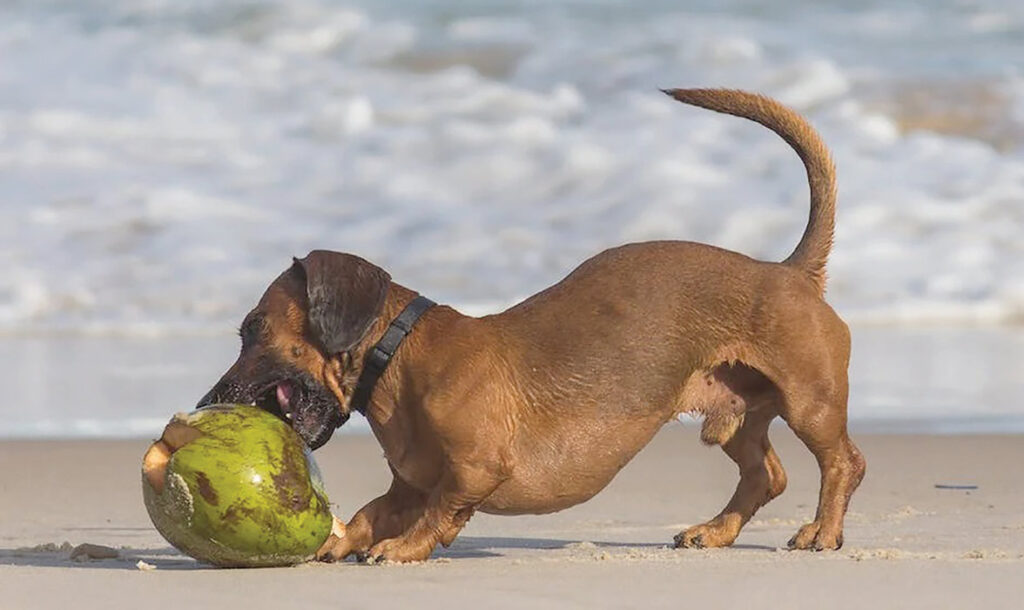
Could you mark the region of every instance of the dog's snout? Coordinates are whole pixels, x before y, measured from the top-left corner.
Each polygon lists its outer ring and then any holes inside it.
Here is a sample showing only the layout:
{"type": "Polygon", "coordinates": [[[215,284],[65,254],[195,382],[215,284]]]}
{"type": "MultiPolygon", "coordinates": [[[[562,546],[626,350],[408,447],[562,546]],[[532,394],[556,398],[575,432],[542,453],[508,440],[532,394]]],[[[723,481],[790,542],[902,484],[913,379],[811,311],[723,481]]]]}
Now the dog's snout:
{"type": "Polygon", "coordinates": [[[205,395],[200,399],[196,406],[197,409],[213,404],[224,403],[248,403],[255,399],[251,395],[251,390],[233,381],[226,381],[222,379],[205,395]]]}
{"type": "Polygon", "coordinates": [[[197,403],[195,407],[197,409],[220,402],[220,400],[217,387],[214,387],[201,398],[197,403]]]}
{"type": "Polygon", "coordinates": [[[257,384],[242,384],[234,377],[224,376],[198,402],[195,408],[197,409],[214,404],[230,403],[241,404],[255,404],[257,384]]]}

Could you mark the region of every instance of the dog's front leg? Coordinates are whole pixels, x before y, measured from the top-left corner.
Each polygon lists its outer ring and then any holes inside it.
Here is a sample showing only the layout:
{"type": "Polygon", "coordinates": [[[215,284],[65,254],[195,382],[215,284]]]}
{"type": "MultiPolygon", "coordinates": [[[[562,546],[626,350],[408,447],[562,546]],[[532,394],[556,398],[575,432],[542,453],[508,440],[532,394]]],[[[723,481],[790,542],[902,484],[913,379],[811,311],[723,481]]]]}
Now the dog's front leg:
{"type": "Polygon", "coordinates": [[[341,560],[351,554],[365,555],[372,545],[379,541],[396,536],[407,530],[423,513],[429,495],[407,485],[392,468],[393,479],[391,486],[387,493],[371,501],[357,512],[346,526],[335,516],[331,535],[317,553],[317,558],[321,561],[331,562],[341,560]]]}
{"type": "Polygon", "coordinates": [[[484,469],[463,467],[458,470],[447,470],[430,495],[421,516],[399,536],[379,541],[370,548],[368,556],[373,561],[388,561],[401,562],[420,561],[428,558],[438,543],[448,547],[471,517],[476,507],[494,491],[503,479],[484,469]]]}

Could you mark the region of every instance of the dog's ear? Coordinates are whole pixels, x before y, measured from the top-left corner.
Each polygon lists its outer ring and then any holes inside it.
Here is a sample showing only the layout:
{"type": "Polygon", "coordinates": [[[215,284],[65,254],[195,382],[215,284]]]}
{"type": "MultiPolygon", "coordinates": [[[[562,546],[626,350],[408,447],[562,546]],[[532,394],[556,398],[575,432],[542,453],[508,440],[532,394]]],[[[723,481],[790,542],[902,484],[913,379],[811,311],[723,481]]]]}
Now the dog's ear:
{"type": "Polygon", "coordinates": [[[312,334],[328,353],[334,354],[347,351],[360,342],[382,310],[388,290],[390,275],[385,271],[363,259],[353,255],[328,251],[316,250],[311,252],[303,259],[294,259],[293,265],[305,279],[309,307],[307,317],[312,334]]]}

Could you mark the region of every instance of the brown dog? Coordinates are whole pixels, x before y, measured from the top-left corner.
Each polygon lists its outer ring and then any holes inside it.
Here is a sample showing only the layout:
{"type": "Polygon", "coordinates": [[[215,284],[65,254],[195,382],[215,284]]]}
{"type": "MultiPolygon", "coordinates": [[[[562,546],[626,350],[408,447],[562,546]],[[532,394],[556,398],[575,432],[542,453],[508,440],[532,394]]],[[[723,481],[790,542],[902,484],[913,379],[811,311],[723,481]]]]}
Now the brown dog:
{"type": "MultiPolygon", "coordinates": [[[[822,298],[834,222],[835,180],[829,153],[814,130],[800,116],[769,98],[732,90],[676,90],[667,92],[679,101],[756,121],[776,132],[796,150],[806,166],[811,194],[809,223],[795,251],[782,263],[763,262],[707,245],[668,241],[632,244],[608,250],[584,262],[564,280],[498,315],[472,319],[442,305],[426,311],[380,378],[364,413],[394,473],[390,490],[360,509],[347,525],[336,522],[335,532],[320,551],[321,559],[337,560],[350,554],[397,561],[425,560],[438,543],[449,545],[476,510],[502,514],[547,513],[583,502],[599,492],[666,422],[683,413],[703,414],[702,441],[721,445],[742,473],[734,495],[716,518],[676,535],[677,547],[729,546],[757,509],[785,490],[786,474],[767,437],[769,423],[780,414],[818,460],[822,479],[816,516],[789,541],[791,549],[839,549],[847,506],[864,473],[865,461],[847,434],[847,372],[850,349],[848,328],[822,298]]],[[[284,415],[312,448],[322,445],[349,414],[351,398],[368,351],[417,293],[390,281],[388,273],[350,254],[314,251],[275,280],[241,327],[242,351],[237,361],[200,404],[218,401],[253,402],[284,415]]]]}

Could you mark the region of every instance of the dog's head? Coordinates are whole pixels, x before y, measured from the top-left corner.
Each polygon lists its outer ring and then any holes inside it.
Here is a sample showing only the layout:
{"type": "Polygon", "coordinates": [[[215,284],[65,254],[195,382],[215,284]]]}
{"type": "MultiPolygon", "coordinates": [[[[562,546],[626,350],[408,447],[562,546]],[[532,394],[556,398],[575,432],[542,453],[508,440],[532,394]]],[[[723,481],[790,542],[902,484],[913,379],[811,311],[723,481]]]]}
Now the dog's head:
{"type": "Polygon", "coordinates": [[[391,277],[383,270],[356,256],[328,251],[313,251],[304,259],[294,259],[293,265],[272,283],[254,309],[247,314],[240,328],[241,351],[237,360],[209,392],[199,402],[198,407],[220,402],[254,404],[285,418],[312,449],[321,447],[349,416],[342,376],[349,372],[350,351],[361,343],[383,309],[391,277]]]}

